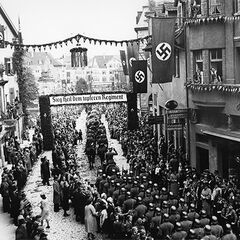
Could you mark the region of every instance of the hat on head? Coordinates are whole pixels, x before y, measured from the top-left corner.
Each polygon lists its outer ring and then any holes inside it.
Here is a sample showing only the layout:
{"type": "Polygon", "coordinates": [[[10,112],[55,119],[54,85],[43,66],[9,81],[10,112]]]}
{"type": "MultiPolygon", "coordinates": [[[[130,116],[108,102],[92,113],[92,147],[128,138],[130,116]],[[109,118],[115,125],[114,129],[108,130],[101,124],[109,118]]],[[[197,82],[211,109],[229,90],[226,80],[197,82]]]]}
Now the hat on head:
{"type": "Polygon", "coordinates": [[[195,237],[196,232],[195,231],[194,229],[190,229],[189,234],[189,236],[194,237],[195,237]]]}
{"type": "Polygon", "coordinates": [[[180,230],[179,231],[183,228],[182,227],[180,222],[176,222],[176,230],[180,230]]]}
{"type": "Polygon", "coordinates": [[[168,220],[169,218],[169,216],[166,212],[163,216],[165,220],[168,220]]]}
{"type": "Polygon", "coordinates": [[[218,220],[216,216],[212,216],[212,222],[213,224],[217,224],[218,220]]]}
{"type": "Polygon", "coordinates": [[[25,220],[23,216],[24,215],[19,215],[18,217],[18,221],[21,220],[25,220]]]}
{"type": "Polygon", "coordinates": [[[205,233],[210,233],[211,231],[211,226],[210,225],[206,225],[204,228],[205,233]]]}
{"type": "Polygon", "coordinates": [[[149,209],[152,210],[154,209],[154,204],[153,203],[149,203],[149,209]]]}
{"type": "Polygon", "coordinates": [[[176,210],[177,210],[175,206],[171,206],[171,212],[176,212],[176,210]]]}
{"type": "Polygon", "coordinates": [[[226,224],[226,232],[229,233],[231,232],[231,228],[232,229],[230,224],[226,224]]]}
{"type": "Polygon", "coordinates": [[[207,215],[206,211],[204,210],[201,211],[201,216],[204,217],[208,216],[207,215]]]}
{"type": "Polygon", "coordinates": [[[157,211],[155,212],[161,212],[161,210],[158,206],[155,210],[157,211]]]}

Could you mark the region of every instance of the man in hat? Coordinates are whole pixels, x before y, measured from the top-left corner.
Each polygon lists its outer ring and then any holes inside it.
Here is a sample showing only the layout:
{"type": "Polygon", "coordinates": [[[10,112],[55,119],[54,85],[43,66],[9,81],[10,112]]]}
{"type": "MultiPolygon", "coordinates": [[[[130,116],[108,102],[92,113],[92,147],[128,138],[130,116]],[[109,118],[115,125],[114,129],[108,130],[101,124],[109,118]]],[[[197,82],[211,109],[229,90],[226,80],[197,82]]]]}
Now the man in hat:
{"type": "Polygon", "coordinates": [[[171,206],[170,210],[170,214],[169,221],[174,225],[177,223],[175,222],[179,222],[181,217],[180,216],[177,212],[177,210],[175,206],[171,206]]]}
{"type": "Polygon", "coordinates": [[[192,227],[193,222],[189,220],[188,221],[188,217],[187,212],[183,212],[182,215],[182,221],[180,222],[182,227],[182,230],[188,232],[189,232],[189,231],[192,227]]]}
{"type": "Polygon", "coordinates": [[[138,197],[137,200],[137,204],[139,204],[135,207],[134,212],[134,220],[140,218],[144,218],[145,215],[147,211],[147,207],[143,202],[141,197],[138,197]]]}
{"type": "Polygon", "coordinates": [[[202,209],[206,211],[207,216],[210,216],[211,214],[211,194],[212,194],[211,190],[208,185],[208,182],[205,180],[203,183],[203,189],[201,193],[202,205],[202,209]]]}
{"type": "Polygon", "coordinates": [[[237,236],[232,232],[232,229],[230,224],[226,224],[226,233],[222,238],[222,240],[237,240],[237,236]]]}
{"type": "Polygon", "coordinates": [[[18,226],[15,233],[16,240],[27,240],[28,238],[27,230],[26,226],[26,222],[23,216],[21,215],[19,215],[18,218],[18,226]]]}
{"type": "Polygon", "coordinates": [[[194,220],[193,229],[195,233],[195,235],[197,239],[201,239],[204,235],[204,228],[201,226],[200,221],[199,219],[196,219],[194,220]]]}
{"type": "Polygon", "coordinates": [[[200,214],[200,223],[202,227],[203,227],[210,224],[210,219],[208,218],[205,210],[202,210],[200,214]]]}
{"type": "Polygon", "coordinates": [[[156,208],[155,211],[156,212],[155,216],[152,217],[150,224],[150,230],[151,234],[154,238],[155,240],[159,234],[159,231],[162,220],[161,214],[161,210],[160,208],[156,208]]]}
{"type": "Polygon", "coordinates": [[[146,219],[145,223],[145,227],[147,231],[150,231],[150,224],[152,219],[154,215],[154,205],[153,203],[149,203],[149,206],[147,211],[145,215],[145,219],[146,219]]]}
{"type": "Polygon", "coordinates": [[[187,236],[187,232],[183,231],[181,225],[181,223],[180,222],[176,222],[176,226],[175,229],[176,229],[175,233],[172,234],[172,240],[174,240],[185,239],[187,236]]]}
{"type": "Polygon", "coordinates": [[[170,237],[172,234],[174,229],[174,225],[170,222],[169,221],[169,216],[168,214],[164,214],[163,217],[163,222],[160,226],[159,228],[160,232],[161,239],[165,239],[168,235],[170,237]]]}
{"type": "Polygon", "coordinates": [[[217,240],[217,237],[213,235],[212,236],[211,230],[211,226],[210,225],[206,225],[204,228],[204,232],[205,236],[201,239],[204,240],[217,240]]]}
{"type": "Polygon", "coordinates": [[[199,215],[196,211],[195,205],[192,203],[191,202],[188,215],[188,219],[193,222],[194,220],[199,218],[199,215]]]}
{"type": "Polygon", "coordinates": [[[50,175],[50,171],[49,160],[45,157],[47,156],[45,156],[41,158],[41,176],[43,185],[46,185],[46,183],[49,187],[50,185],[49,181],[50,175]]]}
{"type": "Polygon", "coordinates": [[[223,236],[223,228],[222,226],[218,224],[218,220],[216,216],[212,216],[211,227],[211,233],[219,239],[223,236]]]}
{"type": "Polygon", "coordinates": [[[131,193],[129,192],[127,192],[126,195],[127,199],[123,202],[123,206],[122,209],[123,213],[125,213],[129,212],[129,211],[134,209],[136,205],[136,200],[131,197],[131,193]]]}

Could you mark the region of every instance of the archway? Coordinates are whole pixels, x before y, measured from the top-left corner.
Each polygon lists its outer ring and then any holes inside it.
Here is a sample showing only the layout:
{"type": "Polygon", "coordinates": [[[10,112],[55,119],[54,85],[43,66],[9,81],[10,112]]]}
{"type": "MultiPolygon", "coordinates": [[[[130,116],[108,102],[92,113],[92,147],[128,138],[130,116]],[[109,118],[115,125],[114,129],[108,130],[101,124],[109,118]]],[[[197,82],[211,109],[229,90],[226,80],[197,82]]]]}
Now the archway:
{"type": "Polygon", "coordinates": [[[51,114],[51,106],[74,105],[90,104],[107,103],[127,103],[128,113],[128,129],[131,130],[138,128],[137,102],[137,94],[132,93],[116,92],[107,92],[105,93],[99,93],[77,94],[50,95],[39,96],[39,100],[40,114],[41,127],[43,138],[43,149],[47,151],[53,149],[53,134],[51,114]]]}

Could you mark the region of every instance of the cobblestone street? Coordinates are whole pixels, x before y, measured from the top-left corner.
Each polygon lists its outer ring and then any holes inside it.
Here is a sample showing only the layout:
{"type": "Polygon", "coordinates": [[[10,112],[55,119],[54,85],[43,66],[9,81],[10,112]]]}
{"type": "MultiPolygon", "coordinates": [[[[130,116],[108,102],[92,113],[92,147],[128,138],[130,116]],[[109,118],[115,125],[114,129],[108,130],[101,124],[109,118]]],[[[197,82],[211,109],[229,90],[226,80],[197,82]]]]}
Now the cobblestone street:
{"type": "MultiPolygon", "coordinates": [[[[63,211],[61,210],[57,213],[53,211],[53,193],[52,186],[47,186],[43,186],[40,175],[40,160],[38,160],[28,178],[27,184],[25,190],[27,197],[33,205],[33,210],[34,214],[40,214],[40,208],[39,204],[41,200],[40,195],[41,193],[45,193],[47,197],[49,203],[50,209],[50,227],[52,228],[46,230],[47,233],[50,240],[69,239],[86,239],[85,226],[81,224],[75,220],[75,216],[72,209],[69,210],[70,216],[65,218],[63,215],[63,211]]],[[[96,176],[96,168],[99,166],[100,162],[98,158],[96,159],[95,170],[89,170],[89,166],[87,161],[87,157],[84,152],[86,137],[86,113],[83,111],[80,117],[77,121],[77,129],[81,129],[83,133],[83,142],[77,146],[76,150],[78,155],[79,161],[78,163],[80,172],[83,179],[87,179],[91,182],[95,182],[96,176]]],[[[118,140],[110,139],[110,134],[108,130],[108,125],[105,119],[105,116],[102,116],[102,121],[106,127],[107,131],[107,136],[109,140],[109,145],[117,150],[118,154],[114,157],[116,162],[120,169],[127,169],[127,165],[126,160],[122,155],[121,145],[116,141],[118,140]]],[[[14,240],[14,231],[16,227],[13,225],[4,223],[8,228],[4,230],[7,237],[3,240],[14,240]]],[[[47,156],[51,163],[51,151],[43,152],[43,156],[47,156]]],[[[102,235],[98,235],[96,239],[103,239],[102,235]]],[[[4,217],[5,221],[10,218],[4,217]]],[[[52,185],[52,178],[50,184],[52,185]]]]}

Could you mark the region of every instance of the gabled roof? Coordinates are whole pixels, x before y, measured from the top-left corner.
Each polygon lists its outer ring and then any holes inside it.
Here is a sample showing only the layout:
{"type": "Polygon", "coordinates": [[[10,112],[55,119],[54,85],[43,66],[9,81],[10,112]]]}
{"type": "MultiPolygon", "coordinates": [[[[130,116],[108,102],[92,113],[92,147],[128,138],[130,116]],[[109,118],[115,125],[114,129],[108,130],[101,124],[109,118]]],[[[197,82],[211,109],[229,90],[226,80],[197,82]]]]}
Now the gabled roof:
{"type": "Polygon", "coordinates": [[[52,57],[52,55],[46,52],[32,52],[34,53],[29,53],[25,56],[30,60],[31,60],[31,65],[38,65],[39,63],[39,61],[46,62],[44,61],[49,60],[54,67],[61,66],[63,65],[58,61],[52,57]]]}
{"type": "Polygon", "coordinates": [[[174,2],[164,2],[164,6],[166,11],[177,11],[177,8],[174,4],[174,2]]]}
{"type": "Polygon", "coordinates": [[[95,67],[102,68],[106,68],[107,63],[113,59],[114,59],[117,57],[113,55],[100,55],[98,56],[94,56],[92,61],[92,65],[96,64],[97,66],[95,67]]]}
{"type": "Polygon", "coordinates": [[[14,25],[13,24],[6,12],[0,2],[0,14],[3,18],[7,25],[10,30],[15,38],[18,38],[18,32],[14,25]]]}

